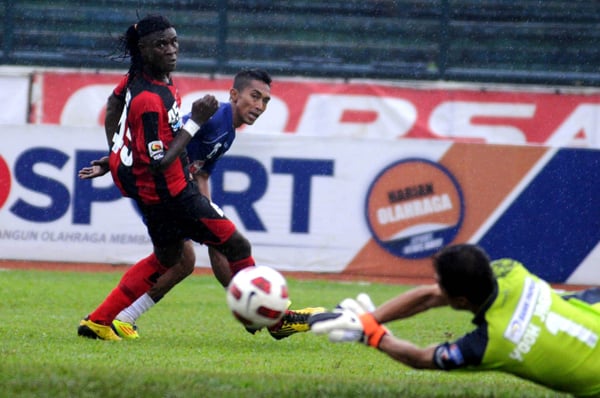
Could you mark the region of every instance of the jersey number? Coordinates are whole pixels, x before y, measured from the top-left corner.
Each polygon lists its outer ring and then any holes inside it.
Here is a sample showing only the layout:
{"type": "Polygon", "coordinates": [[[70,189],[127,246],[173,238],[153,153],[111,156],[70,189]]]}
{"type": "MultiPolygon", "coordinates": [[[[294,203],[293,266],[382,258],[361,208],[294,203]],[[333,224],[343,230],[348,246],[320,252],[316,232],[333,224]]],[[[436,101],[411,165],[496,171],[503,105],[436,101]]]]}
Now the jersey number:
{"type": "Polygon", "coordinates": [[[113,144],[112,148],[112,152],[116,154],[118,153],[120,157],[122,164],[128,167],[131,167],[133,163],[132,153],[130,148],[125,145],[125,135],[130,143],[131,141],[131,135],[129,131],[125,129],[126,124],[127,110],[129,106],[131,99],[131,94],[129,90],[127,90],[125,104],[119,121],[118,130],[114,135],[112,139],[113,144]]]}

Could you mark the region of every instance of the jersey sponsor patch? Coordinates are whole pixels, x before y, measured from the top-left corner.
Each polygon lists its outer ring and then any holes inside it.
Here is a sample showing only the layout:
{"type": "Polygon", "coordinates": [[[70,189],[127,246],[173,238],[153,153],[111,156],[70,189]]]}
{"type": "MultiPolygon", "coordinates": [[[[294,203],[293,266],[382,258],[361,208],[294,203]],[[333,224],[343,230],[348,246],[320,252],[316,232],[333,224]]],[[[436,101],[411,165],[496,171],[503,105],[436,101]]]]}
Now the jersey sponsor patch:
{"type": "Polygon", "coordinates": [[[540,294],[540,286],[531,278],[529,277],[525,279],[523,290],[515,311],[504,333],[504,337],[515,344],[518,344],[523,337],[533,315],[538,298],[540,294]]]}
{"type": "Polygon", "coordinates": [[[156,141],[152,141],[148,143],[148,152],[150,157],[154,160],[159,160],[163,158],[164,156],[164,146],[162,141],[158,140],[156,141]]]}
{"type": "Polygon", "coordinates": [[[465,361],[461,351],[457,344],[444,343],[436,348],[434,355],[434,360],[436,364],[440,369],[444,369],[448,370],[458,368],[464,365],[465,361]]]}

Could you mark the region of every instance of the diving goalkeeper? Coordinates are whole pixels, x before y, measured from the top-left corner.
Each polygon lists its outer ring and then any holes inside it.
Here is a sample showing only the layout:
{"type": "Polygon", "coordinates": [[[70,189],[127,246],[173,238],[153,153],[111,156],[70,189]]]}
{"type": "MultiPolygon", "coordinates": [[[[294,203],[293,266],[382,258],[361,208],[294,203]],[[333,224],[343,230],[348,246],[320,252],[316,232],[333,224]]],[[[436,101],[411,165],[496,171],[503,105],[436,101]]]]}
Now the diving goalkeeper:
{"type": "Polygon", "coordinates": [[[527,271],[521,263],[510,259],[503,259],[491,262],[484,250],[470,243],[446,247],[432,257],[437,284],[415,288],[392,299],[370,312],[356,300],[345,299],[336,311],[313,315],[308,319],[312,331],[317,334],[328,334],[331,342],[361,341],[385,353],[394,359],[414,368],[448,370],[463,368],[469,370],[494,370],[506,372],[556,390],[580,396],[600,396],[600,288],[593,288],[570,294],[561,294],[554,290],[544,281],[527,271]],[[432,308],[447,305],[457,310],[467,310],[474,314],[475,329],[457,340],[420,348],[409,342],[393,336],[382,324],[408,317],[432,308]]]}

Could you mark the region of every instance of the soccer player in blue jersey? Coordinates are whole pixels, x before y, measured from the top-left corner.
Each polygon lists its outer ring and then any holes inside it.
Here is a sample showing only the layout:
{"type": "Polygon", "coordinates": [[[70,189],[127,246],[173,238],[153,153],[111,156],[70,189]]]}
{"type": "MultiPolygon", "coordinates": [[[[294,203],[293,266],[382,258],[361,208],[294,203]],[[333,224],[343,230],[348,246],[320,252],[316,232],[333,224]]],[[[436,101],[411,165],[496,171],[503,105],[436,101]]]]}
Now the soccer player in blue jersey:
{"type": "MultiPolygon", "coordinates": [[[[252,125],[266,109],[270,98],[271,77],[266,71],[258,69],[247,69],[239,72],[235,75],[230,93],[229,102],[220,104],[214,115],[202,125],[187,146],[187,154],[190,162],[189,171],[202,195],[210,199],[209,178],[217,162],[231,147],[236,135],[236,129],[244,124],[252,125]]],[[[184,250],[182,260],[161,276],[153,287],[120,313],[116,317],[112,324],[113,328],[120,337],[127,339],[140,338],[135,323],[140,316],[154,306],[167,292],[193,272],[195,264],[195,257],[192,242],[187,240],[184,250]]],[[[323,309],[311,307],[299,310],[288,310],[280,323],[268,329],[270,334],[276,339],[282,339],[294,333],[308,331],[307,319],[310,314],[323,309]]],[[[223,254],[209,246],[208,250],[212,269],[217,280],[226,288],[234,271],[223,254]]],[[[114,91],[107,104],[106,131],[114,131],[114,127],[123,108],[124,86],[125,77],[114,91]]],[[[88,179],[103,175],[105,171],[104,159],[92,162],[92,166],[84,168],[79,172],[80,178],[88,179]]],[[[190,113],[183,117],[184,123],[189,119],[190,113]]]]}
{"type": "Polygon", "coordinates": [[[502,371],[559,391],[579,396],[600,397],[600,289],[592,288],[572,293],[561,293],[554,290],[545,282],[529,272],[517,261],[510,259],[491,261],[481,247],[467,244],[445,247],[432,258],[437,284],[418,287],[393,298],[376,309],[368,308],[358,300],[347,299],[342,302],[338,311],[313,315],[309,319],[312,331],[318,334],[328,334],[331,342],[360,341],[378,349],[392,358],[413,368],[447,370],[457,369],[502,371]],[[382,324],[415,315],[432,307],[449,306],[457,310],[467,310],[474,314],[473,322],[475,329],[457,340],[422,348],[392,335],[382,324]]]}

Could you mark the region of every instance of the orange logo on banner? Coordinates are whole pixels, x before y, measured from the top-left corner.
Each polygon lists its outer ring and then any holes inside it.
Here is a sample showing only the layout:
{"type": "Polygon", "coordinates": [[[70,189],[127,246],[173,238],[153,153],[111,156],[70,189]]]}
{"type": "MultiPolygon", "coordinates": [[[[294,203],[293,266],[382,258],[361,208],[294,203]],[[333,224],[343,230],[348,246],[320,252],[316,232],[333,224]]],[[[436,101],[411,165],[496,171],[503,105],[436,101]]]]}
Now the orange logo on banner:
{"type": "Polygon", "coordinates": [[[409,159],[393,164],[380,173],[370,187],[366,201],[366,216],[369,227],[374,238],[384,249],[397,256],[407,258],[422,258],[432,254],[453,240],[460,228],[463,219],[464,207],[462,194],[454,177],[440,165],[424,159],[409,159]]]}

